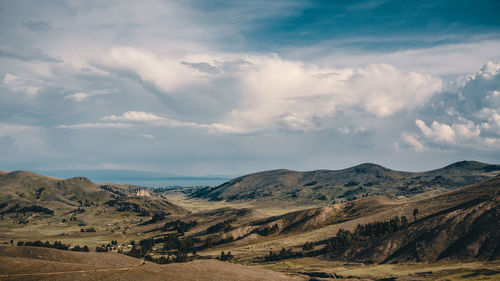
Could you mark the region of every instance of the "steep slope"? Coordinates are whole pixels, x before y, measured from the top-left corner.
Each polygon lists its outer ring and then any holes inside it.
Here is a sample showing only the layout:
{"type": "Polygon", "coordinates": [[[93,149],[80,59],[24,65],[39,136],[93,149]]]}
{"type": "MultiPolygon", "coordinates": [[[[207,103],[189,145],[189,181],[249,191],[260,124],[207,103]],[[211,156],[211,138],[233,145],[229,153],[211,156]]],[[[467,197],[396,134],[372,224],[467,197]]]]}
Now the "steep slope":
{"type": "Polygon", "coordinates": [[[415,202],[407,205],[406,207],[416,207],[423,212],[422,216],[415,222],[411,224],[406,229],[348,246],[332,253],[333,257],[337,259],[374,263],[389,263],[405,261],[434,261],[444,259],[469,259],[473,258],[486,259],[500,259],[500,176],[492,179],[432,198],[415,202]]]}
{"type": "Polygon", "coordinates": [[[379,195],[394,197],[410,197],[421,193],[435,190],[440,191],[451,190],[488,179],[500,173],[500,165],[493,165],[472,161],[462,161],[437,170],[417,173],[394,171],[375,164],[364,164],[338,171],[321,170],[309,172],[301,172],[286,170],[277,170],[261,172],[240,177],[232,180],[214,188],[207,188],[199,190],[191,195],[195,197],[213,200],[240,201],[246,200],[257,201],[282,201],[292,203],[312,203],[327,204],[333,201],[342,202],[368,196],[379,195]]]}

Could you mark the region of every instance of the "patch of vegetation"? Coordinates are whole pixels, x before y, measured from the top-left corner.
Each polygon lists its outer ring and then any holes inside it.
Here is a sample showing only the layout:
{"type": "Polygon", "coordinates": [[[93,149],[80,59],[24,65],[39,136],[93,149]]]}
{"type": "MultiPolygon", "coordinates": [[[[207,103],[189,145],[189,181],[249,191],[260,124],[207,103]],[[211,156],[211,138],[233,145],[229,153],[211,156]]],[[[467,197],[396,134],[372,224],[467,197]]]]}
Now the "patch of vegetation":
{"type": "Polygon", "coordinates": [[[272,226],[267,226],[261,229],[257,229],[256,232],[258,234],[262,236],[267,236],[277,232],[279,230],[279,226],[276,224],[275,224],[271,227],[272,226]]]}
{"type": "Polygon", "coordinates": [[[155,223],[159,221],[161,221],[165,219],[165,214],[161,213],[155,213],[150,220],[148,220],[140,224],[141,225],[146,225],[155,223]]]}
{"type": "Polygon", "coordinates": [[[184,233],[189,231],[192,228],[199,224],[196,220],[194,220],[187,222],[181,221],[179,218],[178,220],[166,222],[163,227],[158,230],[165,231],[176,231],[178,232],[180,236],[184,236],[184,233]]]}
{"type": "Polygon", "coordinates": [[[358,224],[356,228],[352,234],[349,230],[339,229],[335,237],[328,241],[325,248],[325,252],[331,253],[335,251],[346,247],[359,242],[387,234],[396,232],[402,230],[408,226],[408,219],[404,216],[399,217],[397,216],[388,221],[382,222],[375,222],[362,225],[358,224]]]}
{"type": "Polygon", "coordinates": [[[233,259],[234,257],[231,253],[231,251],[228,251],[227,255],[223,250],[218,258],[219,260],[224,261],[229,261],[233,259]]]}
{"type": "Polygon", "coordinates": [[[206,233],[208,234],[220,232],[226,232],[232,230],[233,228],[231,224],[235,219],[233,218],[234,219],[229,219],[211,226],[207,228],[206,233]]]}
{"type": "Polygon", "coordinates": [[[75,247],[69,248],[72,246],[65,244],[61,243],[60,241],[56,241],[52,243],[48,241],[43,242],[39,240],[35,241],[19,241],[17,242],[17,246],[25,246],[40,247],[57,249],[62,250],[67,250],[85,252],[89,252],[89,248],[85,245],[82,247],[78,245],[74,246],[75,247]]]}
{"type": "Polygon", "coordinates": [[[319,182],[315,181],[311,181],[311,182],[305,184],[302,186],[313,186],[317,184],[319,182]]]}
{"type": "Polygon", "coordinates": [[[295,257],[301,254],[299,253],[295,253],[289,249],[282,248],[280,252],[276,253],[275,253],[271,250],[268,255],[264,257],[264,261],[268,262],[269,261],[277,261],[281,260],[295,257]]]}

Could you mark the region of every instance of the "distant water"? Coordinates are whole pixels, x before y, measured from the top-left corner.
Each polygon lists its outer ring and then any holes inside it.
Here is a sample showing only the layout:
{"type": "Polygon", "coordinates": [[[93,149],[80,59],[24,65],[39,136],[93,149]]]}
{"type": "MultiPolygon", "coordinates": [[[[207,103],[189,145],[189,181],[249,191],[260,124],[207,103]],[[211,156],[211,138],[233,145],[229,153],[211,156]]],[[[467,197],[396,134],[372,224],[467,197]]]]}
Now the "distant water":
{"type": "Polygon", "coordinates": [[[171,187],[180,186],[184,187],[201,186],[217,186],[221,184],[230,180],[229,178],[202,178],[180,177],[175,178],[153,179],[139,179],[135,180],[131,179],[116,179],[112,180],[98,179],[94,182],[112,182],[116,183],[137,185],[139,186],[156,188],[159,187],[171,187]]]}
{"type": "Polygon", "coordinates": [[[69,178],[78,176],[85,177],[96,183],[109,182],[124,184],[129,184],[147,187],[169,187],[180,186],[184,187],[197,186],[217,186],[230,180],[231,178],[216,176],[183,176],[160,173],[148,172],[132,170],[61,170],[39,171],[34,171],[44,175],[63,178],[69,178]]]}

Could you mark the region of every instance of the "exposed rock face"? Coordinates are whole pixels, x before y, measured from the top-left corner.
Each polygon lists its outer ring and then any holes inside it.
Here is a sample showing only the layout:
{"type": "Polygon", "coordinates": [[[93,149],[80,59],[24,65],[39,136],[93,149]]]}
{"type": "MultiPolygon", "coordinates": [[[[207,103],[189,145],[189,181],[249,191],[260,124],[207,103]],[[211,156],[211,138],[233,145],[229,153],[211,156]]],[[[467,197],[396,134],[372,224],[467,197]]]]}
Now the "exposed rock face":
{"type": "Polygon", "coordinates": [[[139,189],[135,191],[135,196],[143,197],[144,196],[149,196],[147,197],[151,196],[151,195],[149,191],[144,189],[139,189]]]}

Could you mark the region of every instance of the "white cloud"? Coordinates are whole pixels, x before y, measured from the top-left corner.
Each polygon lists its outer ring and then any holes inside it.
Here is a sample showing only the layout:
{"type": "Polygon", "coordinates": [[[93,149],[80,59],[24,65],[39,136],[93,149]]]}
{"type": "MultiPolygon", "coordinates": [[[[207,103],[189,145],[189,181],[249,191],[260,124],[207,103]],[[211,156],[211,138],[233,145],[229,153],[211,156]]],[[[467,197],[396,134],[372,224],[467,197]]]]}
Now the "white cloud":
{"type": "Polygon", "coordinates": [[[4,77],[3,82],[11,91],[18,92],[23,92],[27,93],[31,95],[34,95],[42,88],[43,82],[38,80],[22,77],[7,73],[4,77]]]}
{"type": "Polygon", "coordinates": [[[193,102],[199,102],[187,88],[193,85],[199,85],[198,98],[218,100],[219,91],[228,91],[215,82],[219,79],[225,79],[237,85],[236,94],[226,97],[233,100],[234,107],[219,122],[251,132],[266,130],[274,130],[283,126],[288,129],[305,131],[320,129],[328,126],[327,121],[338,113],[348,111],[371,115],[380,118],[391,116],[404,110],[412,110],[424,104],[436,92],[442,89],[442,79],[427,74],[404,71],[387,64],[374,64],[356,68],[342,68],[324,67],[299,61],[285,60],[276,55],[214,54],[206,53],[194,54],[182,57],[168,56],[159,56],[150,51],[131,47],[112,47],[100,60],[100,65],[107,70],[112,69],[118,74],[124,71],[133,72],[143,81],[154,85],[167,96],[174,96],[181,99],[185,96],[193,97],[193,102]]]}
{"type": "Polygon", "coordinates": [[[146,112],[132,111],[126,111],[128,112],[124,112],[121,116],[111,115],[109,116],[105,116],[101,118],[102,120],[115,121],[130,121],[145,122],[158,121],[163,120],[161,121],[167,120],[166,118],[150,113],[146,112]]]}
{"type": "Polygon", "coordinates": [[[413,147],[416,151],[422,151],[424,148],[423,144],[417,139],[418,137],[419,136],[409,134],[407,133],[403,133],[402,136],[403,140],[408,144],[413,147]]]}
{"type": "Polygon", "coordinates": [[[120,129],[127,128],[131,128],[132,126],[131,124],[123,123],[84,123],[82,124],[66,125],[62,125],[58,126],[58,128],[71,129],[90,129],[94,128],[98,129],[105,128],[115,128],[120,129]]]}
{"type": "Polygon", "coordinates": [[[418,119],[414,122],[420,130],[423,136],[429,143],[448,144],[454,147],[468,147],[476,149],[498,149],[500,142],[500,93],[498,90],[500,87],[500,64],[496,64],[491,62],[487,62],[475,73],[464,78],[458,88],[456,94],[437,95],[442,99],[433,101],[431,109],[435,112],[434,119],[429,127],[424,121],[418,119]],[[443,110],[448,114],[445,119],[442,115],[443,110]]]}
{"type": "Polygon", "coordinates": [[[330,118],[334,117],[340,112],[353,112],[353,114],[371,115],[379,118],[391,116],[401,111],[414,109],[424,104],[435,92],[440,90],[442,83],[440,79],[429,75],[402,71],[386,64],[372,65],[360,68],[347,68],[343,69],[323,68],[316,65],[308,65],[301,62],[284,60],[276,56],[262,56],[258,57],[246,57],[245,60],[250,62],[251,66],[245,67],[239,75],[241,90],[243,95],[238,107],[234,109],[227,118],[229,124],[234,124],[251,130],[257,128],[272,128],[274,120],[287,124],[292,129],[300,129],[311,130],[324,128],[330,118]]]}
{"type": "Polygon", "coordinates": [[[128,111],[120,115],[111,115],[102,117],[99,119],[110,122],[104,123],[99,122],[95,123],[88,123],[69,125],[60,125],[59,128],[74,129],[108,128],[117,128],[119,129],[145,126],[162,127],[181,128],[202,129],[214,133],[243,133],[243,131],[229,125],[218,123],[205,124],[192,122],[186,122],[164,117],[159,116],[153,113],[136,111],[128,111]]]}
{"type": "Polygon", "coordinates": [[[67,99],[70,99],[76,102],[80,102],[85,100],[89,98],[90,96],[91,95],[87,93],[83,93],[79,92],[80,93],[76,93],[69,95],[68,95],[63,98],[67,99]]]}
{"type": "Polygon", "coordinates": [[[419,128],[424,135],[434,141],[444,143],[454,143],[455,133],[453,129],[449,125],[440,123],[436,121],[433,121],[431,127],[428,127],[422,120],[416,119],[415,123],[419,128]]]}
{"type": "Polygon", "coordinates": [[[142,81],[151,83],[166,93],[172,94],[180,85],[193,82],[200,79],[200,73],[192,68],[181,63],[181,59],[173,57],[163,56],[158,56],[147,50],[124,46],[118,46],[112,48],[100,58],[99,63],[102,67],[123,71],[123,70],[135,72],[142,81]]]}
{"type": "Polygon", "coordinates": [[[93,97],[110,93],[111,90],[107,90],[100,89],[96,90],[92,90],[88,92],[78,92],[68,95],[65,96],[64,99],[69,99],[74,101],[75,102],[81,102],[89,99],[93,97]]]}
{"type": "Polygon", "coordinates": [[[338,128],[339,132],[345,135],[350,134],[357,133],[361,133],[366,131],[367,130],[363,127],[356,127],[344,126],[346,127],[338,128]]]}

